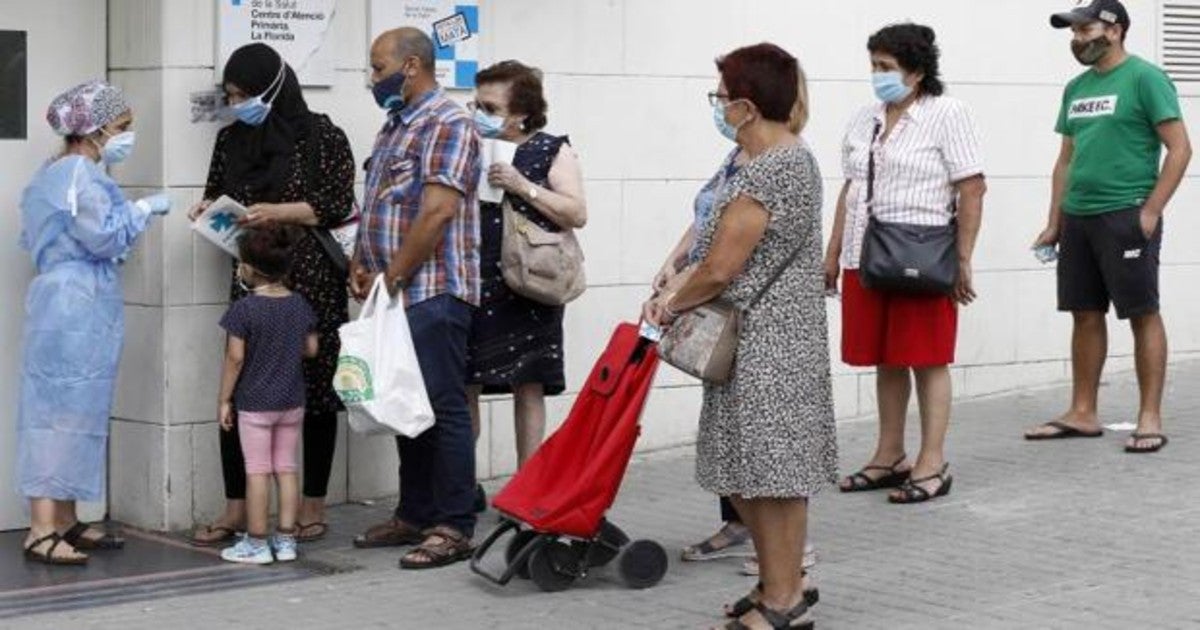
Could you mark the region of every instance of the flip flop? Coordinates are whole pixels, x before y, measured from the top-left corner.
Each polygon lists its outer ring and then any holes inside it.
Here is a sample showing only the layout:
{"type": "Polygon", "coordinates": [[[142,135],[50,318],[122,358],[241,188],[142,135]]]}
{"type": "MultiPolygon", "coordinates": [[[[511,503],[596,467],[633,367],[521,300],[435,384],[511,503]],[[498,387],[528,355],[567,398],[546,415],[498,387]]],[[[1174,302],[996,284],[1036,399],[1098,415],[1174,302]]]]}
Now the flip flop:
{"type": "Polygon", "coordinates": [[[1096,438],[1104,435],[1104,431],[1101,428],[1094,432],[1086,432],[1065,423],[1057,421],[1050,421],[1039,426],[1044,427],[1049,427],[1059,429],[1056,433],[1040,434],[1032,434],[1026,433],[1024,436],[1026,440],[1033,441],[1039,441],[1060,439],[1083,438],[1096,438]]]}
{"type": "Polygon", "coordinates": [[[197,529],[189,539],[189,543],[193,546],[200,547],[212,547],[221,546],[236,537],[237,531],[233,528],[226,526],[209,524],[197,529]],[[221,533],[217,538],[199,538],[201,531],[210,534],[221,533]]]}
{"type": "Polygon", "coordinates": [[[311,523],[304,523],[296,522],[296,533],[295,537],[297,541],[302,543],[309,542],[313,542],[324,539],[328,532],[328,524],[321,521],[315,521],[311,523]],[[316,529],[316,532],[308,533],[312,529],[316,529]]]}
{"type": "Polygon", "coordinates": [[[1145,454],[1157,452],[1163,448],[1169,443],[1169,439],[1165,435],[1156,433],[1135,433],[1130,434],[1130,438],[1135,442],[1143,440],[1157,440],[1156,444],[1152,446],[1140,448],[1132,444],[1127,444],[1124,448],[1125,453],[1145,454]]]}

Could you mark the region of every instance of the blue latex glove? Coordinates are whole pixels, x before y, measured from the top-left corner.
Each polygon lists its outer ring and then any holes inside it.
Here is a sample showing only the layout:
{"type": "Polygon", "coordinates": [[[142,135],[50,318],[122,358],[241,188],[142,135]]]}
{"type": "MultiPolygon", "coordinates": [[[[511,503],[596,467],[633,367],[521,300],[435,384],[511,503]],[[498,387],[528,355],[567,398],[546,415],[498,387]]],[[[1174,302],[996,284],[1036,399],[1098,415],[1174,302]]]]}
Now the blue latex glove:
{"type": "Polygon", "coordinates": [[[164,215],[168,214],[173,204],[167,194],[163,193],[159,193],[139,199],[135,204],[147,210],[150,214],[159,215],[164,215]]]}

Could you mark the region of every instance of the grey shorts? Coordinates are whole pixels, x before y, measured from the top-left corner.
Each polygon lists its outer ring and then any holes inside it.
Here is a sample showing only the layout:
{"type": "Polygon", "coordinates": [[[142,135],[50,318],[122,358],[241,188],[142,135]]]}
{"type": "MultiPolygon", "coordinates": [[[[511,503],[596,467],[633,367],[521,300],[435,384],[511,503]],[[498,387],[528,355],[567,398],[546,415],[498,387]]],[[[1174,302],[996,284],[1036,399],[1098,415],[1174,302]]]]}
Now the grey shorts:
{"type": "Polygon", "coordinates": [[[1083,216],[1064,214],[1059,243],[1059,257],[1057,265],[1058,307],[1060,311],[1107,311],[1110,301],[1114,306],[1118,317],[1123,319],[1156,313],[1159,309],[1158,275],[1163,227],[1161,218],[1151,238],[1147,239],[1141,231],[1139,206],[1095,215],[1083,216]]]}

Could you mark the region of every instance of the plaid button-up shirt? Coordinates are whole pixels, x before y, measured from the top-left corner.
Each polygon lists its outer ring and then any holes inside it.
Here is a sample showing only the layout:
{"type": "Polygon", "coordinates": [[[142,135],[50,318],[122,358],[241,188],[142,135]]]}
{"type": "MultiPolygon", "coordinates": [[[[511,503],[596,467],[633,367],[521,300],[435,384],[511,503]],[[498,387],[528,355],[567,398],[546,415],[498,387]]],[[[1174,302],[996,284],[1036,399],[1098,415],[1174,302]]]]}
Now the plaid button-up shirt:
{"type": "Polygon", "coordinates": [[[401,110],[390,114],[374,145],[367,172],[363,208],[357,245],[357,257],[371,274],[384,272],[393,256],[399,251],[403,238],[419,214],[424,186],[428,184],[444,185],[463,193],[462,204],[430,258],[410,278],[405,297],[409,306],[446,293],[473,305],[479,304],[479,212],[477,191],[481,168],[479,139],[471,117],[438,88],[420,96],[401,110]]]}

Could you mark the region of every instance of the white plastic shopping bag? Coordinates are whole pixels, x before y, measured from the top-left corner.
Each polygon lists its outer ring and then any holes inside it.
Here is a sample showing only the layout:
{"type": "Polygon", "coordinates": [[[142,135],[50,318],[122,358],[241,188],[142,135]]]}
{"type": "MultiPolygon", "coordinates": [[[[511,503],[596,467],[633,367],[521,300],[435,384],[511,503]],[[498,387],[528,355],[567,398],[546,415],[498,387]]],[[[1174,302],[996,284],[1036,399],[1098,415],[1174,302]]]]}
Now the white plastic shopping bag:
{"type": "Polygon", "coordinates": [[[401,299],[390,299],[382,274],[376,280],[358,318],[340,327],[341,350],[334,379],[334,389],[346,406],[351,428],[362,433],[389,433],[415,437],[434,424],[434,416],[427,394],[412,340],[406,313],[401,299]]]}

